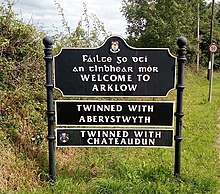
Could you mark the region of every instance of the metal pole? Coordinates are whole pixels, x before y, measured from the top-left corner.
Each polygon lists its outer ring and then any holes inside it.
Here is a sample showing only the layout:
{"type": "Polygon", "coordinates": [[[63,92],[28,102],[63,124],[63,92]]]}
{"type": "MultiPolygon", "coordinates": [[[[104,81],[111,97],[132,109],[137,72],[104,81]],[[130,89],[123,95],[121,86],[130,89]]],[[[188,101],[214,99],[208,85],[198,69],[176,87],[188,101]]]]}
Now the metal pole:
{"type": "Polygon", "coordinates": [[[209,89],[209,96],[208,101],[211,102],[212,96],[212,91],[213,77],[213,72],[214,58],[214,53],[209,54],[211,55],[211,65],[210,74],[209,89]]]}
{"type": "Polygon", "coordinates": [[[198,1],[197,3],[197,42],[198,40],[197,44],[197,48],[196,63],[196,68],[198,72],[199,68],[199,63],[200,53],[199,55],[200,47],[200,36],[199,32],[200,26],[200,5],[198,1]]]}
{"type": "Polygon", "coordinates": [[[212,0],[212,6],[211,19],[210,33],[210,45],[212,43],[213,39],[213,28],[214,18],[214,14],[215,0],[212,0]]]}
{"type": "MultiPolygon", "coordinates": [[[[212,0],[212,7],[211,18],[210,33],[210,44],[212,44],[213,40],[213,30],[214,18],[214,14],[215,0],[212,0]]],[[[209,71],[213,71],[212,70],[208,68],[208,77],[207,75],[209,82],[211,79],[211,75],[210,77],[211,72],[209,71]]],[[[209,59],[210,63],[211,63],[212,58],[211,54],[212,55],[210,52],[209,59]]]]}
{"type": "Polygon", "coordinates": [[[179,37],[177,41],[177,45],[179,46],[178,53],[177,61],[178,63],[178,76],[176,88],[177,90],[177,99],[175,117],[176,115],[176,133],[174,138],[175,142],[175,159],[174,172],[175,176],[179,176],[180,175],[181,157],[181,151],[182,131],[182,117],[184,116],[183,111],[183,100],[184,80],[184,64],[186,61],[187,60],[185,54],[186,56],[186,49],[185,47],[187,43],[187,39],[184,37],[179,37]]]}
{"type": "Polygon", "coordinates": [[[46,79],[47,99],[47,106],[48,126],[48,133],[47,140],[48,138],[49,157],[49,177],[51,185],[53,186],[55,181],[55,147],[54,143],[55,139],[54,126],[54,116],[55,114],[53,106],[53,88],[54,88],[53,84],[52,71],[52,63],[53,59],[52,52],[52,46],[53,42],[52,38],[47,36],[43,39],[43,43],[45,46],[45,47],[44,51],[45,55],[44,59],[46,63],[46,79]]]}

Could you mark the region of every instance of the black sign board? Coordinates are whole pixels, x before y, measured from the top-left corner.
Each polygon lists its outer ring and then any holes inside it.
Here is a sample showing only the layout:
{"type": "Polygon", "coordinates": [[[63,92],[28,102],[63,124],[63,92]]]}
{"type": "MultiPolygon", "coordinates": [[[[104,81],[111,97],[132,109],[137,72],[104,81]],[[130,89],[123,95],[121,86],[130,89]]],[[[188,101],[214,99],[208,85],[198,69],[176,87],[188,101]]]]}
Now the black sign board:
{"type": "Polygon", "coordinates": [[[125,97],[134,96],[166,96],[170,90],[174,88],[175,80],[175,68],[176,58],[171,55],[168,48],[133,48],[127,45],[127,44],[123,38],[117,36],[109,37],[102,46],[98,48],[63,48],[58,56],[55,57],[55,87],[59,89],[64,96],[127,96],[125,97]]]}
{"type": "Polygon", "coordinates": [[[173,119],[174,101],[115,101],[84,101],[62,100],[55,101],[56,123],[57,126],[92,126],[112,126],[116,125],[118,126],[122,125],[137,126],[173,126],[173,119]]]}
{"type": "Polygon", "coordinates": [[[173,130],[165,130],[161,129],[161,130],[150,129],[146,130],[136,129],[131,129],[127,130],[121,129],[90,129],[86,128],[82,129],[76,128],[71,128],[63,129],[61,128],[56,130],[56,137],[57,147],[173,147],[173,130]]]}

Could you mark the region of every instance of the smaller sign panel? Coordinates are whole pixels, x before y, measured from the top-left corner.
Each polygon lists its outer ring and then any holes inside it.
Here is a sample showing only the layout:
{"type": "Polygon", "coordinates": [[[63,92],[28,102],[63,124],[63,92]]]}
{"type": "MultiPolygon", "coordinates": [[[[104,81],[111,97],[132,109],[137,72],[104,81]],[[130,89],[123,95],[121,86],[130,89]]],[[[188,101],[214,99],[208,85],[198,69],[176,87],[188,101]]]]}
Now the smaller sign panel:
{"type": "Polygon", "coordinates": [[[169,147],[173,147],[173,130],[159,129],[161,130],[150,129],[146,130],[136,129],[126,129],[128,130],[120,129],[97,129],[79,128],[65,128],[67,129],[58,128],[56,131],[56,138],[57,147],[169,147]]]}
{"type": "Polygon", "coordinates": [[[173,126],[173,122],[174,102],[172,101],[109,101],[84,101],[59,100],[55,101],[56,123],[57,126],[125,126],[123,125],[132,126],[173,126]]]}

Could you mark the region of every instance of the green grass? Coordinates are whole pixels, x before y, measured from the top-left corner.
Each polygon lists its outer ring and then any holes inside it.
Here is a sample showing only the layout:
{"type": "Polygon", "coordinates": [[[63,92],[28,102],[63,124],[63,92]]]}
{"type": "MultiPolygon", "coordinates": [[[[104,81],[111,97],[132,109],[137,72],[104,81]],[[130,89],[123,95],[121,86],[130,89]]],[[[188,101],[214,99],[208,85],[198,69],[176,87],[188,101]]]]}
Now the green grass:
{"type": "MultiPolygon", "coordinates": [[[[53,193],[66,194],[163,194],[195,194],[193,193],[202,194],[217,194],[220,190],[219,176],[220,172],[219,167],[219,151],[217,143],[218,133],[218,110],[220,106],[220,74],[216,72],[213,83],[213,89],[212,102],[208,102],[208,95],[209,83],[206,79],[205,71],[198,73],[194,73],[188,70],[186,74],[185,83],[184,100],[183,135],[182,148],[181,175],[177,178],[174,177],[174,149],[152,148],[82,148],[73,149],[61,148],[57,149],[57,175],[53,193]]],[[[39,185],[32,188],[28,187],[17,193],[34,193],[39,194],[48,193],[52,193],[48,182],[42,180],[39,185]]]]}

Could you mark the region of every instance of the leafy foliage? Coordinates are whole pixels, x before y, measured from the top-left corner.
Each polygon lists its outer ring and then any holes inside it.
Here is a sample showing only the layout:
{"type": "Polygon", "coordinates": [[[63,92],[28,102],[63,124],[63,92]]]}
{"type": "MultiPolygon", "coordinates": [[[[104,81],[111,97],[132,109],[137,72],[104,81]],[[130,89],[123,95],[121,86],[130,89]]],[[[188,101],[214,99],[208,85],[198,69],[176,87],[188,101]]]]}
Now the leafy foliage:
{"type": "MultiPolygon", "coordinates": [[[[0,190],[11,181],[15,191],[23,186],[18,181],[19,178],[25,181],[29,175],[33,180],[44,171],[46,153],[44,153],[43,149],[46,145],[45,137],[46,133],[45,129],[46,125],[45,118],[45,103],[44,84],[43,84],[45,75],[44,74],[45,70],[43,60],[43,50],[42,39],[45,34],[33,25],[24,23],[23,20],[17,18],[17,16],[12,8],[14,3],[10,1],[4,1],[0,6],[0,28],[4,30],[0,30],[0,43],[1,47],[0,60],[0,134],[1,150],[4,150],[5,146],[7,145],[9,151],[5,153],[10,153],[12,158],[17,158],[16,164],[19,167],[13,168],[13,163],[3,159],[0,163],[1,169],[8,169],[5,171],[0,169],[0,182],[4,181],[0,189],[0,190]],[[25,171],[22,165],[27,165],[25,161],[20,163],[18,158],[28,158],[30,166],[25,171]],[[24,173],[28,176],[21,177],[18,175],[19,171],[24,173]],[[10,174],[16,174],[13,176],[10,174]]],[[[1,156],[7,158],[6,154],[1,153],[1,156]]]]}
{"type": "MultiPolygon", "coordinates": [[[[176,44],[175,40],[180,36],[185,36],[188,40],[188,55],[189,63],[193,63],[195,61],[195,57],[196,53],[201,52],[202,53],[202,58],[201,62],[204,64],[207,64],[209,40],[211,7],[206,1],[202,0],[193,0],[189,1],[181,0],[171,0],[167,1],[155,0],[123,0],[123,4],[122,11],[127,20],[128,24],[127,33],[128,31],[128,39],[131,44],[138,47],[169,47],[174,54],[176,50],[176,44]],[[200,31],[201,51],[198,50],[197,47],[198,41],[196,36],[197,22],[197,4],[200,3],[200,31]]],[[[219,26],[215,25],[215,41],[218,43],[220,37],[219,34],[219,26]]]]}
{"type": "Polygon", "coordinates": [[[1,83],[0,87],[3,88],[7,87],[11,87],[15,89],[20,87],[25,82],[30,84],[36,82],[36,79],[40,80],[41,78],[40,76],[32,75],[27,76],[27,74],[30,70],[34,70],[37,72],[42,72],[43,69],[38,65],[35,61],[40,58],[42,49],[41,42],[41,38],[43,37],[43,33],[37,30],[34,26],[30,24],[26,24],[21,20],[17,19],[15,14],[12,9],[14,3],[7,1],[0,6],[0,28],[2,29],[0,32],[0,43],[1,47],[0,60],[1,61],[0,66],[1,83]]]}
{"type": "Polygon", "coordinates": [[[127,19],[128,23],[128,28],[129,38],[134,41],[137,41],[138,46],[147,46],[156,47],[174,45],[173,40],[175,40],[177,36],[190,34],[194,29],[192,28],[194,20],[192,19],[194,16],[192,9],[191,3],[184,1],[177,1],[173,0],[167,1],[137,1],[129,0],[127,1],[123,0],[123,12],[127,19]]]}
{"type": "MultiPolygon", "coordinates": [[[[12,10],[15,3],[9,0],[4,0],[0,7],[0,43],[1,47],[0,56],[0,143],[1,150],[0,153],[3,158],[8,158],[7,154],[12,158],[17,158],[18,161],[25,160],[22,162],[16,162],[16,171],[13,167],[14,163],[11,163],[6,159],[1,160],[0,165],[0,192],[9,185],[14,191],[18,191],[25,187],[31,191],[34,184],[22,184],[17,180],[22,176],[21,180],[28,183],[30,176],[32,181],[36,180],[36,185],[46,179],[47,173],[47,143],[46,137],[47,133],[46,120],[46,106],[45,71],[45,63],[43,60],[43,47],[42,40],[45,35],[42,29],[30,23],[25,23],[22,19],[18,19],[18,15],[12,10]],[[6,153],[2,150],[9,150],[6,153]]],[[[100,35],[104,38],[107,34],[104,29],[104,24],[95,15],[89,16],[87,13],[86,5],[84,5],[84,12],[75,31],[73,31],[69,28],[63,13],[62,15],[62,23],[66,30],[64,33],[58,33],[53,37],[55,42],[54,54],[59,51],[60,47],[64,46],[96,46],[100,44],[100,35]]],[[[62,9],[57,3],[58,9],[62,14],[62,9]]]]}
{"type": "Polygon", "coordinates": [[[61,20],[63,26],[65,30],[66,31],[58,33],[53,37],[55,41],[56,45],[55,44],[56,49],[60,49],[61,47],[65,45],[67,47],[95,47],[100,46],[104,39],[106,39],[110,34],[105,30],[104,23],[94,14],[89,14],[85,3],[83,3],[83,8],[84,10],[80,20],[79,21],[75,30],[72,30],[69,26],[67,21],[66,20],[63,8],[61,6],[58,2],[57,0],[54,0],[55,3],[59,12],[59,16],[60,14],[62,18],[61,20]]]}
{"type": "MultiPolygon", "coordinates": [[[[9,1],[5,1],[0,7],[0,28],[4,30],[0,31],[1,50],[0,61],[0,87],[1,95],[0,99],[1,103],[0,110],[0,114],[2,115],[1,122],[6,129],[7,129],[11,139],[15,138],[20,131],[26,130],[30,131],[32,127],[42,127],[42,124],[38,124],[43,120],[36,117],[40,117],[39,112],[45,109],[41,105],[44,94],[37,93],[42,89],[42,80],[44,80],[44,67],[42,63],[42,53],[43,49],[41,39],[45,33],[37,30],[37,28],[30,24],[26,24],[21,20],[17,19],[15,14],[12,9],[13,3],[9,1]],[[31,122],[32,114],[33,116],[37,122],[31,122]],[[32,95],[28,95],[28,91],[32,91],[32,95]],[[32,106],[28,105],[31,101],[32,106]],[[30,113],[30,111],[34,111],[35,113],[30,113]]],[[[34,134],[34,131],[30,132],[34,134]]]]}

